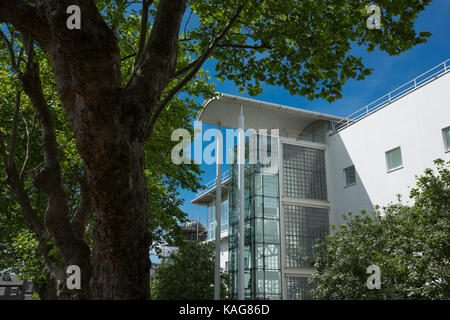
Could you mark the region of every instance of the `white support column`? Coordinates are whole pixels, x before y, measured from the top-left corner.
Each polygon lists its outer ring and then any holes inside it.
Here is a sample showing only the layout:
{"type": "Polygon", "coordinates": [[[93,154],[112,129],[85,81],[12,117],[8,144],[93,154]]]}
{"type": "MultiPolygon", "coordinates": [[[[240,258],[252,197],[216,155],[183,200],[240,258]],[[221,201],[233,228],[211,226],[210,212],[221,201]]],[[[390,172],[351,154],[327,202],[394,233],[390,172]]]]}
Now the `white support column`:
{"type": "Polygon", "coordinates": [[[222,151],[223,145],[222,140],[221,125],[219,121],[218,127],[219,131],[216,140],[217,145],[216,152],[216,198],[215,203],[216,213],[215,246],[215,270],[214,293],[214,300],[220,300],[220,283],[221,285],[220,276],[220,261],[221,225],[221,221],[222,185],[222,151]]]}
{"type": "Polygon", "coordinates": [[[245,189],[244,179],[245,173],[244,174],[245,166],[245,128],[244,123],[243,105],[241,105],[241,112],[239,117],[238,146],[238,161],[239,201],[238,224],[238,300],[244,300],[244,261],[245,252],[244,247],[245,225],[244,221],[245,217],[245,203],[244,205],[245,189]]]}

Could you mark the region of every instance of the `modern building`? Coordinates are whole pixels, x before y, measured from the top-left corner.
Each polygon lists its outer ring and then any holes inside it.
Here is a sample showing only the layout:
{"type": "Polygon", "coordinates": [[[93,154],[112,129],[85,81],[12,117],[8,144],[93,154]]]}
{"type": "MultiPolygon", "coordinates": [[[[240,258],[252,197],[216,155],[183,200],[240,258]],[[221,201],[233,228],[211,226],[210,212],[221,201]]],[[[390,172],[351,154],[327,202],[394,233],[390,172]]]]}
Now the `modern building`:
{"type": "Polygon", "coordinates": [[[33,286],[33,282],[28,280],[22,280],[14,275],[7,273],[3,273],[0,277],[0,300],[30,300],[33,294],[34,290],[33,286]]]}
{"type": "MultiPolygon", "coordinates": [[[[220,253],[220,266],[224,271],[228,271],[228,255],[229,247],[228,243],[229,227],[229,203],[228,199],[230,180],[231,182],[230,172],[226,171],[222,177],[222,186],[221,221],[221,225],[220,232],[221,230],[220,253]]],[[[192,203],[201,206],[207,207],[208,216],[207,225],[207,235],[206,242],[215,241],[216,215],[216,195],[215,180],[206,185],[206,188],[196,196],[192,203]]]]}
{"type": "MultiPolygon", "coordinates": [[[[409,188],[415,185],[415,176],[434,166],[433,161],[438,158],[450,161],[450,59],[345,118],[224,94],[206,101],[198,119],[204,123],[233,129],[256,130],[256,134],[251,135],[230,152],[245,154],[245,165],[231,164],[230,177],[222,181],[222,199],[228,203],[223,207],[222,219],[228,215],[227,233],[224,226],[221,245],[221,266],[226,267],[230,275],[231,297],[250,299],[308,299],[311,287],[306,280],[313,272],[312,262],[316,239],[322,239],[330,230],[330,225],[343,224],[342,215],[348,212],[373,211],[376,205],[387,205],[395,200],[398,193],[408,200],[409,188]],[[239,216],[244,216],[244,241],[239,243],[239,216]],[[250,164],[251,154],[249,150],[257,151],[257,161],[250,164]],[[265,154],[272,159],[269,166],[261,157],[265,154]],[[269,136],[258,133],[258,129],[269,129],[269,136]],[[245,251],[240,259],[239,244],[245,251]],[[278,136],[272,133],[278,128],[278,136]]],[[[191,202],[211,208],[207,239],[214,238],[215,185],[208,189],[191,202]]]]}

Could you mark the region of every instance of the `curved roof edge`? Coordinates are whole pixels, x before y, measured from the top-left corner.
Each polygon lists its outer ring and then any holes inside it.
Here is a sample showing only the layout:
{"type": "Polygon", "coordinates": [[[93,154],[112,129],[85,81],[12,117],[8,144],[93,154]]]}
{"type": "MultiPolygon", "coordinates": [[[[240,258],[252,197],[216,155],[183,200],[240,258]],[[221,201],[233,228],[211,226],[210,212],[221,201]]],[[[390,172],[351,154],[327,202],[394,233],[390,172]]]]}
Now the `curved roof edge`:
{"type": "MultiPolygon", "coordinates": [[[[211,98],[204,101],[202,108],[197,118],[198,121],[202,121],[202,119],[206,111],[212,102],[220,101],[247,106],[255,107],[272,111],[279,111],[279,112],[295,114],[297,116],[316,119],[320,120],[337,121],[343,120],[343,118],[341,117],[331,115],[302,109],[258,100],[246,98],[234,95],[222,93],[218,92],[216,97],[211,98]]],[[[213,122],[208,124],[214,124],[213,122]]]]}

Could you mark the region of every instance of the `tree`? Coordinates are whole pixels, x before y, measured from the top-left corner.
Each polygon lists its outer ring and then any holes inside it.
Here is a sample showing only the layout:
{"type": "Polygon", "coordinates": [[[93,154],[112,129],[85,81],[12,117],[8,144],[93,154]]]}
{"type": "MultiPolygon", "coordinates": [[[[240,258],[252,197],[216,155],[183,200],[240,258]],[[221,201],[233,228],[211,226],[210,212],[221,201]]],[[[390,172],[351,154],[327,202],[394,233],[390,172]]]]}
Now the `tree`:
{"type": "MultiPolygon", "coordinates": [[[[207,84],[205,74],[200,71],[196,86],[186,86],[190,96],[183,99],[177,97],[170,103],[171,113],[162,115],[157,124],[153,140],[146,145],[146,150],[153,149],[155,153],[149,153],[146,159],[146,180],[149,193],[149,227],[152,232],[152,248],[159,248],[160,243],[171,242],[179,243],[182,235],[179,225],[186,223],[186,214],[178,208],[184,202],[179,198],[177,188],[181,187],[194,192],[200,188],[199,179],[200,171],[198,165],[175,165],[170,161],[172,147],[176,144],[170,141],[171,132],[178,128],[185,128],[193,134],[192,121],[199,107],[192,96],[213,94],[213,87],[207,84]],[[169,228],[172,232],[166,233],[169,228]]],[[[45,248],[37,236],[28,227],[9,184],[0,184],[0,270],[8,270],[22,277],[33,281],[42,299],[57,299],[58,281],[60,286],[64,284],[63,279],[58,279],[50,272],[45,259],[54,259],[61,275],[64,275],[64,264],[57,249],[50,240],[45,248]],[[44,255],[44,267],[41,262],[41,255],[44,255]]],[[[0,118],[0,129],[4,132],[15,133],[14,152],[15,164],[24,185],[23,190],[28,193],[31,206],[41,221],[46,205],[45,195],[32,184],[32,168],[37,168],[41,165],[43,156],[41,147],[40,128],[28,97],[21,92],[19,96],[16,91],[22,89],[20,82],[11,77],[8,50],[4,50],[0,56],[0,99],[3,103],[0,118]]],[[[57,99],[52,98],[57,96],[48,58],[43,51],[37,50],[36,54],[40,56],[43,91],[48,99],[50,111],[57,135],[58,149],[64,186],[68,197],[69,217],[81,229],[85,226],[83,237],[92,249],[92,231],[95,220],[95,210],[89,197],[85,197],[81,190],[80,178],[83,178],[83,162],[76,148],[75,141],[60,103],[57,99]]],[[[19,34],[11,28],[4,33],[0,30],[0,35],[5,41],[0,41],[0,49],[7,49],[4,44],[16,47],[19,34]]],[[[5,135],[6,140],[11,141],[13,136],[5,135]]],[[[24,67],[20,63],[16,63],[18,68],[24,67]]]]}
{"type": "MultiPolygon", "coordinates": [[[[152,293],[152,299],[157,300],[212,300],[214,296],[214,243],[208,243],[188,242],[176,253],[171,255],[168,259],[163,261],[156,270],[151,283],[152,293]]],[[[226,299],[227,278],[225,273],[221,272],[221,298],[226,299]]]]}
{"type": "Polygon", "coordinates": [[[413,206],[406,206],[400,202],[377,210],[373,215],[348,215],[348,225],[343,225],[335,234],[327,236],[326,240],[320,245],[315,264],[317,270],[313,277],[317,287],[312,291],[314,298],[325,299],[449,299],[450,294],[450,161],[436,160],[437,170],[425,169],[425,174],[417,179],[417,187],[411,190],[410,196],[414,201],[413,206]],[[369,290],[366,285],[369,275],[365,272],[370,265],[380,266],[381,276],[381,288],[377,290],[369,290]]]}
{"type": "Polygon", "coordinates": [[[15,140],[7,147],[4,137],[0,142],[8,184],[14,192],[26,224],[38,238],[46,269],[63,283],[65,275],[54,261],[47,258],[49,240],[58,249],[63,266],[78,265],[82,271],[82,289],[78,297],[114,299],[149,298],[149,262],[148,253],[152,234],[149,225],[149,203],[146,176],[147,158],[160,156],[151,146],[158,120],[165,114],[174,114],[172,102],[202,90],[201,67],[208,58],[215,58],[218,79],[231,79],[243,90],[255,95],[261,92],[261,83],[283,86],[293,94],[332,101],[340,96],[343,84],[349,79],[363,80],[372,71],[364,67],[362,59],[351,55],[351,45],[360,45],[372,51],[377,47],[392,55],[397,55],[426,40],[429,34],[414,31],[414,21],[432,0],[378,0],[382,13],[381,30],[369,30],[367,26],[366,0],[251,1],[233,0],[145,0],[141,1],[67,0],[0,0],[0,20],[21,34],[18,45],[6,45],[11,58],[10,71],[16,76],[30,100],[41,131],[43,163],[34,171],[33,186],[45,195],[47,201],[42,220],[30,202],[32,198],[24,187],[23,178],[13,164],[15,140]],[[63,179],[58,139],[48,97],[43,93],[44,81],[54,82],[58,95],[50,98],[61,104],[82,162],[81,173],[85,177],[81,193],[88,195],[95,210],[92,247],[79,235],[84,223],[71,224],[67,192],[63,179]],[[77,5],[81,12],[81,29],[66,28],[68,6],[77,5]],[[51,77],[44,80],[40,72],[47,60],[51,68],[51,77]],[[19,71],[16,55],[26,58],[26,65],[19,71]],[[189,23],[191,15],[196,18],[196,23],[189,23]],[[36,49],[42,50],[43,55],[35,54],[36,49]]]}

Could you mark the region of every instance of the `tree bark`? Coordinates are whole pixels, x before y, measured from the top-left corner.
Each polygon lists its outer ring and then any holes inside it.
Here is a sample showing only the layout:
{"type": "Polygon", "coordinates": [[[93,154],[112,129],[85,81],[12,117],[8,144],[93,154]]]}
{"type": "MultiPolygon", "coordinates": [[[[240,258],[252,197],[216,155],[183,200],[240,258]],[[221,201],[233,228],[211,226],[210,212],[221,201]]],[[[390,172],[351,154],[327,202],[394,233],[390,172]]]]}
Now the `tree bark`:
{"type": "Polygon", "coordinates": [[[109,170],[100,176],[92,172],[88,172],[91,183],[90,187],[94,198],[96,199],[97,219],[94,230],[93,271],[91,286],[93,297],[107,299],[148,299],[150,295],[149,280],[150,268],[149,249],[151,240],[148,222],[147,191],[144,172],[144,154],[143,145],[137,141],[130,143],[125,140],[120,150],[116,150],[119,154],[118,160],[108,162],[109,170]]]}

